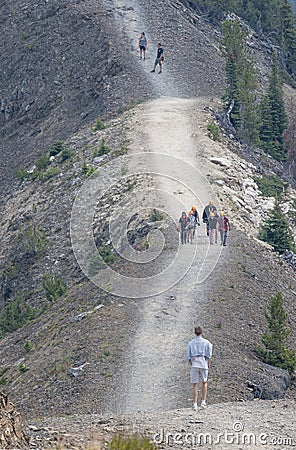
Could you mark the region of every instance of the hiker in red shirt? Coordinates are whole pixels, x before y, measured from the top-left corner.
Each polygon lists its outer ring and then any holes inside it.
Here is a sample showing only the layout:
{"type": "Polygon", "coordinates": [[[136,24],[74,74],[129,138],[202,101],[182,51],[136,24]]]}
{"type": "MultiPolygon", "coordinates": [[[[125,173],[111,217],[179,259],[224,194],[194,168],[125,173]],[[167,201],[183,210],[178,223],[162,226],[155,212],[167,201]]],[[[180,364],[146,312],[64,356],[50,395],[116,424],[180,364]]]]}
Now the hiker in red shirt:
{"type": "Polygon", "coordinates": [[[230,231],[230,227],[229,220],[226,216],[224,212],[225,211],[221,211],[218,220],[218,228],[220,233],[221,241],[221,245],[226,246],[226,243],[228,231],[230,231]]]}

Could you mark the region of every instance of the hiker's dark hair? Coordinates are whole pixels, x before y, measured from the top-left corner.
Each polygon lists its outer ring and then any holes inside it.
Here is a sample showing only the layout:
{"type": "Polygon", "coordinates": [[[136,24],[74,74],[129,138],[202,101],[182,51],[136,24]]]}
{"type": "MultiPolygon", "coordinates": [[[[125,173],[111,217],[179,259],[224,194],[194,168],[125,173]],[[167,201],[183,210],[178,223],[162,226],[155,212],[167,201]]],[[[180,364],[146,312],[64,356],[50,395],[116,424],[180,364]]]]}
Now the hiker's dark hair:
{"type": "Polygon", "coordinates": [[[202,334],[202,328],[199,326],[195,327],[195,331],[194,329],[196,335],[199,336],[202,334]]]}
{"type": "Polygon", "coordinates": [[[159,46],[161,46],[161,43],[158,43],[159,46]]]}

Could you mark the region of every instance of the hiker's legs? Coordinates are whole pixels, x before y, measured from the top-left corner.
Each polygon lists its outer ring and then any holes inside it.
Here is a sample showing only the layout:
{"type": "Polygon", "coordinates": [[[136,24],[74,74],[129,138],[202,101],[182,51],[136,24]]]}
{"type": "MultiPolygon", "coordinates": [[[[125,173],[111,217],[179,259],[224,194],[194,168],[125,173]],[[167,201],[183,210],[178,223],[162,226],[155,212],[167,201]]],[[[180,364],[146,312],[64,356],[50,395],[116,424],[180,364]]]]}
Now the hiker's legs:
{"type": "Polygon", "coordinates": [[[224,231],[220,231],[221,245],[223,244],[224,240],[224,231]]]}
{"type": "Polygon", "coordinates": [[[206,400],[207,392],[207,382],[202,382],[202,400],[206,400]]]}
{"type": "Polygon", "coordinates": [[[209,229],[209,236],[210,244],[214,244],[215,234],[215,229],[209,229]]]}
{"type": "Polygon", "coordinates": [[[198,383],[194,383],[193,386],[193,403],[197,403],[198,397],[198,383]]]}
{"type": "Polygon", "coordinates": [[[186,238],[187,240],[186,232],[187,231],[183,230],[181,232],[181,242],[182,244],[186,244],[186,238]]]}
{"type": "Polygon", "coordinates": [[[209,235],[209,227],[207,223],[206,228],[206,233],[208,237],[209,235]]]}
{"type": "Polygon", "coordinates": [[[223,244],[225,246],[226,246],[227,236],[227,231],[224,231],[223,244]]]}

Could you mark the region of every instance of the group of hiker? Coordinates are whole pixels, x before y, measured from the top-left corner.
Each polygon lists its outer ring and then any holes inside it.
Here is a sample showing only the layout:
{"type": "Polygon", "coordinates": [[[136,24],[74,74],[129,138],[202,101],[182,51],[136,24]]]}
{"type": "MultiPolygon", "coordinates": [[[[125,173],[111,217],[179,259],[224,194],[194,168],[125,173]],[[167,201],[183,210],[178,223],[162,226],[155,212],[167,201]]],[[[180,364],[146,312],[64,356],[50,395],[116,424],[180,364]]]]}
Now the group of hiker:
{"type": "MultiPolygon", "coordinates": [[[[221,245],[226,246],[227,237],[230,226],[229,220],[223,210],[218,215],[218,211],[212,200],[210,200],[208,205],[205,206],[202,216],[202,220],[206,225],[206,233],[209,238],[210,246],[218,243],[218,231],[220,236],[221,245]]],[[[177,229],[179,231],[180,235],[181,244],[192,243],[195,235],[196,226],[200,226],[200,218],[196,207],[192,206],[188,214],[186,212],[182,212],[177,229]]]]}
{"type": "MultiPolygon", "coordinates": [[[[157,52],[156,57],[153,68],[150,73],[156,72],[156,68],[159,64],[159,72],[157,73],[161,74],[162,72],[163,63],[164,59],[164,51],[162,47],[161,43],[158,43],[157,48],[157,52]]],[[[140,51],[140,59],[146,59],[147,50],[148,46],[148,40],[145,34],[145,32],[142,32],[140,37],[138,41],[138,47],[140,51]]]]}

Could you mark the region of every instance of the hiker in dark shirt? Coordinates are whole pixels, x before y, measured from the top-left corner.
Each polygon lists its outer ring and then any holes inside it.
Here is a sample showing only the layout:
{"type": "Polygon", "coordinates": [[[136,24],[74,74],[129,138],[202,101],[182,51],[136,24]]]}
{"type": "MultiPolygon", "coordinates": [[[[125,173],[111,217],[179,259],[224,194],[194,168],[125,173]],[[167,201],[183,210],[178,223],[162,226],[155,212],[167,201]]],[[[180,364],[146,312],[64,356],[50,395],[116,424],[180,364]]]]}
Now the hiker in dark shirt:
{"type": "Polygon", "coordinates": [[[217,209],[212,200],[210,200],[209,203],[204,209],[202,217],[203,221],[206,225],[206,228],[207,236],[209,236],[209,231],[208,220],[210,216],[210,214],[212,211],[217,218],[218,218],[217,209]]]}
{"type": "Polygon", "coordinates": [[[163,53],[164,53],[161,43],[158,43],[157,54],[154,65],[154,67],[151,71],[151,72],[155,72],[156,68],[157,65],[159,64],[160,69],[158,73],[162,73],[162,66],[164,59],[163,53]]]}
{"type": "Polygon", "coordinates": [[[180,233],[181,238],[181,242],[182,244],[186,244],[187,242],[187,234],[188,230],[189,220],[185,212],[182,212],[182,214],[179,220],[179,225],[178,229],[180,233]]]}

